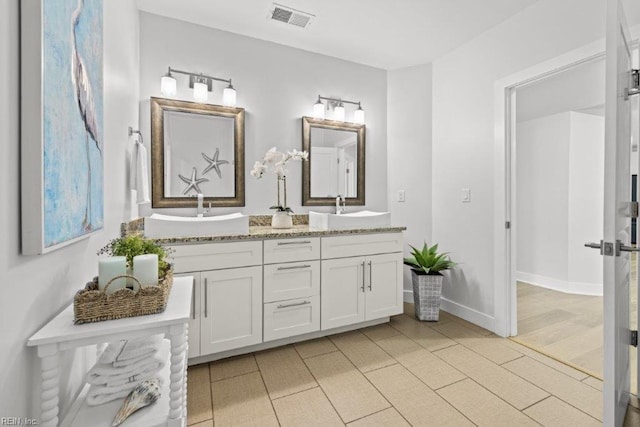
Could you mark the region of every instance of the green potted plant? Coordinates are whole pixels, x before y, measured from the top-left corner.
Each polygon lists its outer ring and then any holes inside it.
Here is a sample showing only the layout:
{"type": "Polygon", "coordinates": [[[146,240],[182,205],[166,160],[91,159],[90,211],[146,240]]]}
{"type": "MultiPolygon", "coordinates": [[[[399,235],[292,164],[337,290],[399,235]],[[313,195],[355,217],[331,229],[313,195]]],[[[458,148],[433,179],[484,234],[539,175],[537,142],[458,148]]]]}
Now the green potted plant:
{"type": "Polygon", "coordinates": [[[110,241],[107,245],[98,251],[98,255],[119,256],[126,256],[128,269],[131,270],[133,266],[133,258],[138,255],[149,254],[158,254],[158,277],[162,280],[171,269],[171,265],[168,259],[172,251],[171,249],[162,246],[150,239],[146,239],[140,236],[134,235],[115,239],[110,241]]]}
{"type": "Polygon", "coordinates": [[[412,252],[409,257],[404,258],[404,264],[410,267],[412,272],[412,279],[415,310],[415,314],[418,319],[422,321],[437,321],[439,318],[439,313],[443,278],[442,271],[453,268],[456,264],[450,260],[448,253],[438,253],[438,243],[430,247],[425,243],[421,251],[411,245],[412,252]]]}

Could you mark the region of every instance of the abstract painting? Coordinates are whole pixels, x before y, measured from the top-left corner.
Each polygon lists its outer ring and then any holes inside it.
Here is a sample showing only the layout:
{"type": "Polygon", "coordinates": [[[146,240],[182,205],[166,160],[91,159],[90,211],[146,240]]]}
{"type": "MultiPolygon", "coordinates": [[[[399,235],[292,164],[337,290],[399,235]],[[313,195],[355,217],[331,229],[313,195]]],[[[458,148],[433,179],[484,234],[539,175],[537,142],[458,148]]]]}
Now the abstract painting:
{"type": "MultiPolygon", "coordinates": [[[[23,42],[29,31],[34,37],[39,30],[41,47],[40,88],[40,141],[33,141],[23,132],[23,159],[25,154],[25,144],[40,144],[41,152],[23,160],[29,162],[39,162],[40,177],[41,211],[39,220],[42,225],[38,251],[31,250],[26,252],[44,253],[83,238],[94,232],[103,228],[104,218],[103,177],[103,0],[60,0],[54,1],[38,0],[40,28],[25,28],[23,20],[23,42]]],[[[23,172],[23,195],[31,180],[23,172]]],[[[23,252],[33,245],[27,241],[23,230],[23,252]]],[[[23,100],[25,90],[23,73],[23,100]]],[[[23,130],[25,117],[23,105],[23,130]]]]}

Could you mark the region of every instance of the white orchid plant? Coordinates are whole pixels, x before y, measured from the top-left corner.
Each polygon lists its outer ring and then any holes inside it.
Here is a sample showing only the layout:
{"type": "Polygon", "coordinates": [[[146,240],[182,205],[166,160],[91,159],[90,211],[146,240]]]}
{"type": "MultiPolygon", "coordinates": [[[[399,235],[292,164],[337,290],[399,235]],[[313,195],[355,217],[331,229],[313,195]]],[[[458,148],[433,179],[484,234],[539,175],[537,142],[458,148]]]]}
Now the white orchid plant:
{"type": "Polygon", "coordinates": [[[290,161],[307,161],[309,154],[305,151],[299,151],[295,149],[285,152],[278,151],[276,147],[273,147],[266,152],[262,161],[256,161],[250,173],[255,178],[260,179],[266,172],[270,172],[276,175],[278,187],[278,204],[269,208],[274,209],[280,212],[293,212],[287,205],[286,196],[286,176],[288,172],[287,166],[290,161]],[[280,200],[280,183],[282,182],[284,198],[282,204],[280,200]]]}

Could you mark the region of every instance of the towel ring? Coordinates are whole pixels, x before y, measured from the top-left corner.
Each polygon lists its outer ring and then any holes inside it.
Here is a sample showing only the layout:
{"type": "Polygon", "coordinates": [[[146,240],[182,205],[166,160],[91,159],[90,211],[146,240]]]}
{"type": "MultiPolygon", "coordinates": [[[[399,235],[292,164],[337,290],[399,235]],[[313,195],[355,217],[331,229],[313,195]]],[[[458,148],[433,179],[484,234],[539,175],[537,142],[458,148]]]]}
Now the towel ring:
{"type": "Polygon", "coordinates": [[[140,130],[134,130],[130,125],[128,128],[128,135],[130,138],[133,134],[137,134],[139,137],[140,143],[144,144],[143,137],[143,136],[140,130]]]}

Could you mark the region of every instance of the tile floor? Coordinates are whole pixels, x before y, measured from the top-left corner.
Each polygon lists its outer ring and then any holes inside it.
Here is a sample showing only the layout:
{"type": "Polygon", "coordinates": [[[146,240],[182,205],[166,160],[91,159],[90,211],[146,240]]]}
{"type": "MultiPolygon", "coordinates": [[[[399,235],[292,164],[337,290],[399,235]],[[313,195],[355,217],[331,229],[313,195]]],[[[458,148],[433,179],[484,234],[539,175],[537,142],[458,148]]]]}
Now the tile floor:
{"type": "MultiPolygon", "coordinates": [[[[393,317],[390,323],[238,357],[190,367],[188,374],[188,424],[199,427],[236,425],[275,426],[420,426],[521,426],[534,425],[557,426],[581,426],[600,425],[602,417],[601,381],[509,340],[500,338],[477,326],[442,311],[439,322],[418,322],[411,314],[412,306],[407,305],[407,314],[393,317]]],[[[625,426],[640,425],[640,411],[635,400],[628,412],[625,426]]]]}

